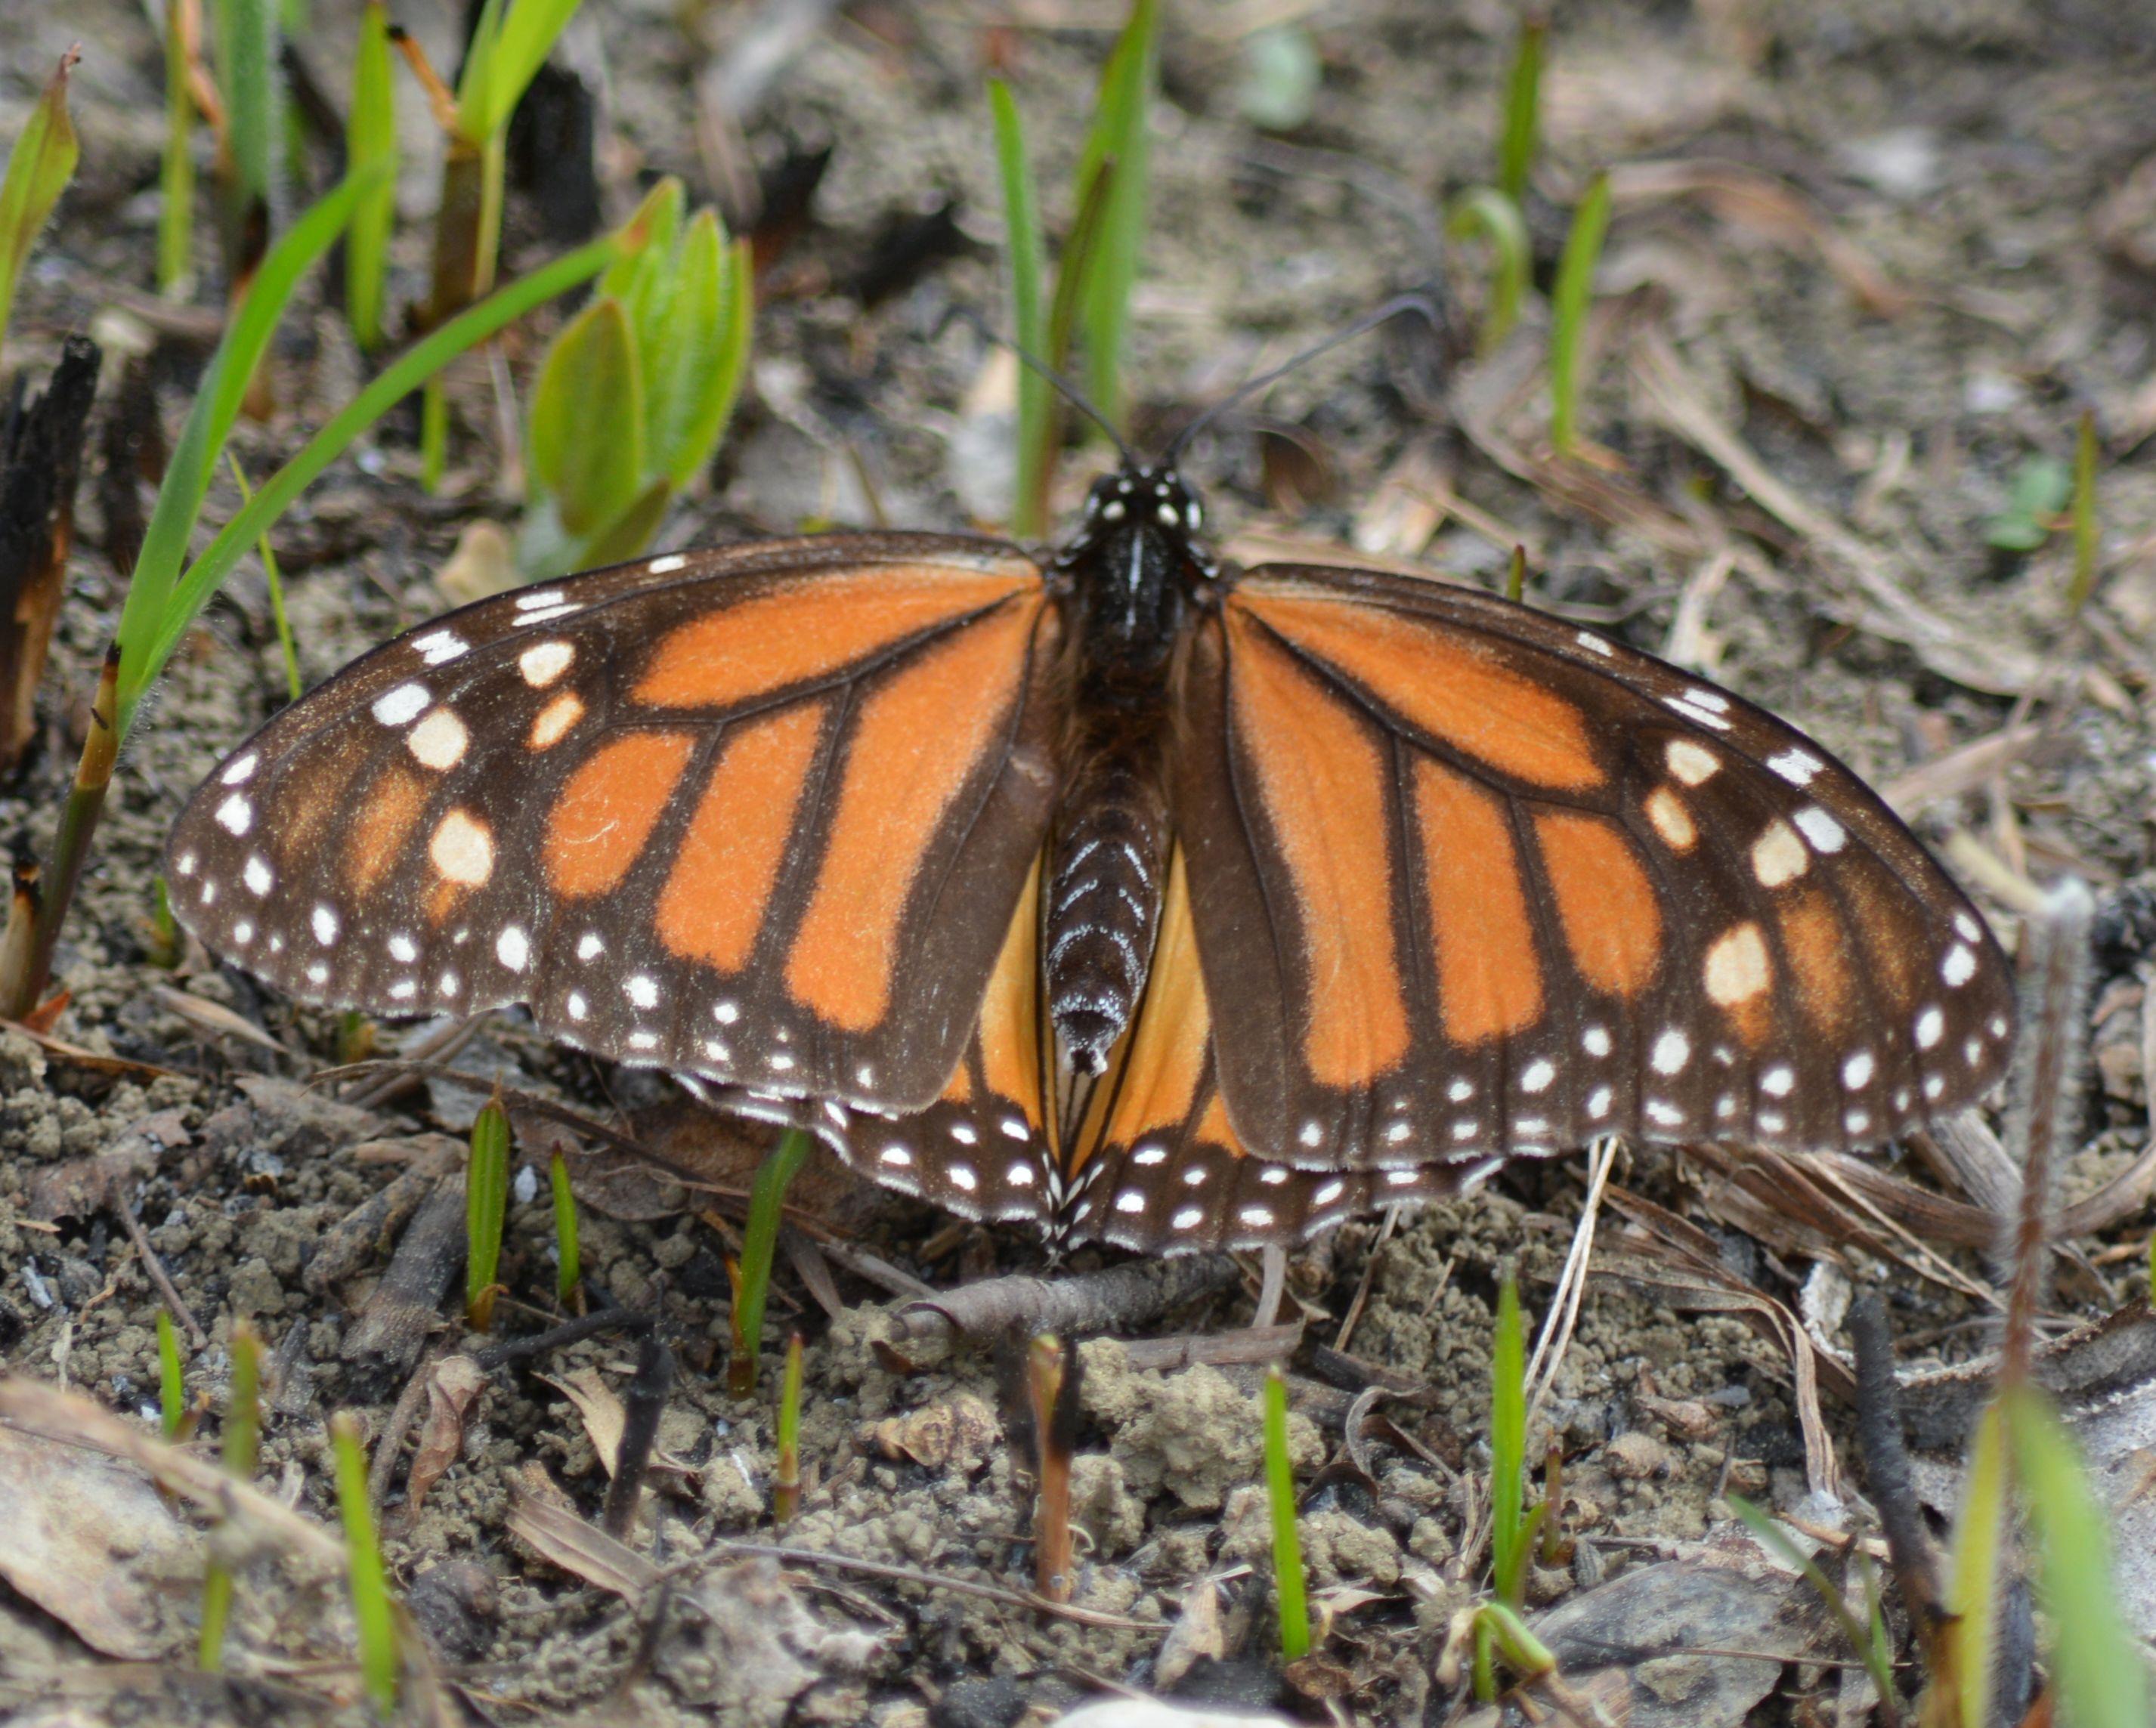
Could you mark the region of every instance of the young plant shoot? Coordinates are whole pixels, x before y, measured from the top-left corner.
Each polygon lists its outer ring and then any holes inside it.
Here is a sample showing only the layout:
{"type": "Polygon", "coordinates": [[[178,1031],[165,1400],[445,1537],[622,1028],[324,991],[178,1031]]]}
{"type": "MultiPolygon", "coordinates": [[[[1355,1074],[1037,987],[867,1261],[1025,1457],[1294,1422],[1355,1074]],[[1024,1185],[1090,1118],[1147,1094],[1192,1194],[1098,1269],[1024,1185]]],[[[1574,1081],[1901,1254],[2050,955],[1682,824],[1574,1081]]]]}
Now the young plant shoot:
{"type": "Polygon", "coordinates": [[[69,75],[79,55],[73,49],[64,55],[10,150],[4,176],[0,177],[0,340],[4,340],[21,272],[39,233],[72,178],[79,156],[79,146],[67,104],[69,75]]]}
{"type": "Polygon", "coordinates": [[[763,1318],[787,1188],[808,1157],[812,1142],[799,1129],[787,1129],[759,1166],[752,1183],[749,1211],[737,1276],[732,1326],[732,1353],[728,1367],[728,1388],[737,1398],[749,1396],[755,1387],[763,1318]]]}
{"type": "Polygon", "coordinates": [[[466,1316],[474,1331],[490,1331],[508,1195],[511,1134],[508,1115],[498,1094],[475,1116],[470,1135],[466,1181],[467,1219],[466,1316]]]}
{"type": "Polygon", "coordinates": [[[1268,1369],[1263,1392],[1264,1456],[1272,1538],[1272,1557],[1280,1647],[1284,1662],[1294,1663],[1310,1654],[1312,1641],[1302,1559],[1296,1520],[1296,1496],[1288,1449],[1286,1387],[1283,1373],[1276,1365],[1268,1369]]]}
{"type": "Polygon", "coordinates": [[[705,468],[724,433],[747,366],[753,305],[751,252],[745,240],[729,241],[715,212],[706,208],[684,225],[682,187],[670,177],[652,190],[639,213],[647,242],[606,272],[595,298],[551,342],[532,395],[528,437],[529,495],[516,555],[521,574],[533,581],[633,558],[650,543],[673,497],[705,468]]]}

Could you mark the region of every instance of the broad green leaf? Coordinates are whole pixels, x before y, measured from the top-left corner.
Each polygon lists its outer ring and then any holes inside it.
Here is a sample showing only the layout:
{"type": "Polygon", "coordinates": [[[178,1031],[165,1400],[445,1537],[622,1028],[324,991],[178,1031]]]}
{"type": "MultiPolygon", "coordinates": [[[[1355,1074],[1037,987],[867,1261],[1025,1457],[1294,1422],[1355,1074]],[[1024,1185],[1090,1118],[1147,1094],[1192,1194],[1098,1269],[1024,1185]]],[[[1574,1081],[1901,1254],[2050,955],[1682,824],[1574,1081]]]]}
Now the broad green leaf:
{"type": "Polygon", "coordinates": [[[4,179],[0,179],[0,338],[4,336],[19,275],[37,236],[74,172],[80,151],[66,102],[69,72],[75,57],[64,55],[9,153],[4,179]]]}
{"type": "Polygon", "coordinates": [[[584,543],[575,559],[575,568],[592,568],[625,561],[643,553],[662,524],[674,490],[664,474],[651,480],[621,515],[584,543]]]}
{"type": "Polygon", "coordinates": [[[643,408],[638,358],[623,305],[610,297],[593,301],[557,337],[551,346],[533,394],[528,453],[533,480],[555,502],[563,528],[579,539],[611,522],[628,507],[641,487],[643,471],[643,408]]]}
{"type": "MultiPolygon", "coordinates": [[[[676,489],[685,487],[708,463],[729,422],[747,368],[754,312],[753,259],[747,240],[725,241],[713,212],[706,211],[692,226],[685,249],[678,306],[702,309],[694,340],[694,387],[678,397],[671,411],[668,446],[649,457],[654,469],[663,470],[676,489]]],[[[690,372],[687,352],[684,352],[683,374],[690,372]]]]}

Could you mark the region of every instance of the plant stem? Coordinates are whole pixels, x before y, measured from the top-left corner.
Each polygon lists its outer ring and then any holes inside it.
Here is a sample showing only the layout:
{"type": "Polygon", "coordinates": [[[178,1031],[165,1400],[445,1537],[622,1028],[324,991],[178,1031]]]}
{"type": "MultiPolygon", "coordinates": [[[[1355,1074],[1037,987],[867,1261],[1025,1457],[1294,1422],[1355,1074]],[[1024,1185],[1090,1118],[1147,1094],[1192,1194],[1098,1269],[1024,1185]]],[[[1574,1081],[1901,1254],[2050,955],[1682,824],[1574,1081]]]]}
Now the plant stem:
{"type": "Polygon", "coordinates": [[[1609,217],[1612,197],[1607,173],[1597,173],[1576,212],[1561,258],[1553,296],[1553,310],[1550,365],[1552,399],[1551,444],[1558,457],[1570,454],[1573,444],[1579,362],[1594,277],[1609,217]]]}
{"type": "Polygon", "coordinates": [[[367,1465],[357,1419],[348,1412],[338,1412],[331,1423],[338,1500],[346,1543],[348,1581],[357,1626],[361,1674],[367,1691],[377,1710],[385,1716],[395,1710],[401,1678],[401,1664],[394,1618],[375,1522],[367,1495],[367,1465]]]}
{"type": "Polygon", "coordinates": [[[563,1154],[557,1149],[552,1156],[550,1176],[557,1250],[557,1300],[565,1311],[583,1312],[583,1304],[578,1213],[568,1169],[563,1154]]]}
{"type": "Polygon", "coordinates": [[[803,1341],[798,1331],[789,1335],[783,1370],[777,1425],[777,1464],[773,1479],[773,1521],[782,1527],[791,1521],[798,1510],[800,1480],[798,1435],[803,1372],[803,1341]]]}
{"type": "Polygon", "coordinates": [[[21,976],[0,980],[5,995],[4,1018],[20,1020],[38,1006],[49,977],[53,956],[76,886],[83,872],[116,761],[119,735],[115,724],[120,653],[116,646],[107,650],[92,704],[90,728],[55,837],[51,865],[45,875],[28,965],[21,976]]]}

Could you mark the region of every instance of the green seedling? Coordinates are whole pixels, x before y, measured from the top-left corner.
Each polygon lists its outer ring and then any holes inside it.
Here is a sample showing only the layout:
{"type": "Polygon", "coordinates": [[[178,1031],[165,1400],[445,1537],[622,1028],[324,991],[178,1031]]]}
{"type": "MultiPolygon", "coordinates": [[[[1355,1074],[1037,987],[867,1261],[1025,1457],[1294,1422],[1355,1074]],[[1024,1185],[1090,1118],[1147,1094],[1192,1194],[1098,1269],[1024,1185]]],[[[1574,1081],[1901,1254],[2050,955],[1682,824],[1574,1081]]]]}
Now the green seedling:
{"type": "Polygon", "coordinates": [[[168,885],[162,874],[153,875],[151,882],[151,911],[146,920],[146,953],[151,963],[162,971],[175,970],[183,955],[184,945],[171,906],[168,885]]]}
{"type": "Polygon", "coordinates": [[[276,153],[285,132],[279,23],[275,0],[211,0],[213,66],[223,112],[213,174],[220,233],[232,297],[236,303],[244,294],[268,246],[274,211],[276,153]]]}
{"type": "Polygon", "coordinates": [[[1490,1704],[1497,1699],[1496,1668],[1499,1662],[1523,1681],[1553,1675],[1558,1669],[1555,1656],[1534,1635],[1517,1608],[1502,1602],[1487,1600],[1476,1608],[1471,1623],[1474,1654],[1473,1682],[1477,1700],[1490,1704]]]}
{"type": "Polygon", "coordinates": [[[557,1247],[557,1294],[558,1305],[566,1311],[580,1312],[583,1308],[578,1232],[578,1216],[566,1158],[557,1148],[551,1157],[550,1177],[557,1247]]]}
{"type": "Polygon", "coordinates": [[[2051,1667],[2063,1720],[2078,1728],[2145,1728],[2151,1719],[2143,1654],[2120,1612],[2105,1512],[2097,1503],[2072,1438],[2045,1395],[2032,1386],[2008,1387],[2000,1395],[2004,1422],[2038,1556],[2038,1592],[2051,1626],[2051,1667]]]}
{"type": "Polygon", "coordinates": [[[1522,17],[1507,82],[1502,126],[1497,155],[1496,189],[1517,209],[1523,207],[1538,137],[1540,86],[1548,29],[1547,18],[1532,11],[1522,17]]]}
{"type": "Polygon", "coordinates": [[[475,1331],[490,1331],[508,1192],[511,1133],[508,1117],[498,1092],[475,1117],[470,1134],[467,1177],[467,1214],[466,1310],[468,1323],[475,1331]]]}
{"type": "Polygon", "coordinates": [[[1992,1720],[1991,1693],[2005,1577],[2010,1468],[2004,1422],[1997,1404],[1986,1408],[1971,1444],[1954,1539],[1946,1608],[1952,1618],[1949,1672],[1933,1674],[1933,1684],[1948,1689],[1942,1718],[1958,1728],[1986,1728],[1992,1720]]]}
{"type": "Polygon", "coordinates": [[[338,1412],[331,1423],[337,1496],[346,1546],[348,1583],[357,1627],[360,1669],[364,1689],[377,1712],[387,1716],[396,1709],[401,1677],[401,1662],[393,1607],[367,1491],[367,1465],[358,1422],[349,1412],[338,1412]]]}
{"type": "Polygon", "coordinates": [[[1474,187],[1455,202],[1447,230],[1456,239],[1484,238],[1491,246],[1492,256],[1491,285],[1477,340],[1478,351],[1486,356],[1498,349],[1516,326],[1529,283],[1532,244],[1520,205],[1496,188],[1474,187]]]}
{"type": "Polygon", "coordinates": [[[2093,591],[2098,549],[2098,522],[2096,492],[2097,440],[2093,411],[2085,411],[2078,424],[2071,516],[2073,538],[2073,567],[2068,596],[2069,616],[2078,617],[2093,591]]]}
{"type": "Polygon", "coordinates": [[[177,1443],[184,1440],[191,1428],[184,1391],[184,1373],[174,1324],[170,1311],[162,1308],[157,1312],[156,1323],[160,1373],[161,1431],[166,1439],[177,1443]]]}
{"type": "Polygon", "coordinates": [[[2047,543],[2074,491],[2074,470],[2066,463],[2049,455],[2037,454],[2025,459],[2015,474],[2005,506],[1987,522],[1985,543],[2000,551],[2032,552],[2047,543]]]}
{"type": "Polygon", "coordinates": [[[0,339],[4,339],[20,274],[38,236],[74,172],[80,150],[67,105],[69,74],[79,55],[72,49],[64,55],[10,150],[4,176],[0,177],[0,339]]]}
{"type": "Polygon", "coordinates": [[[1101,178],[1106,186],[1096,249],[1082,282],[1081,320],[1086,347],[1087,381],[1095,405],[1120,428],[1125,422],[1122,367],[1129,313],[1147,218],[1151,139],[1150,107],[1158,79],[1158,21],[1155,0],[1137,0],[1104,69],[1092,119],[1081,156],[1077,181],[1082,188],[1101,178]]]}
{"type": "MultiPolygon", "coordinates": [[[[243,1321],[234,1328],[230,1348],[232,1370],[221,1459],[225,1471],[239,1482],[250,1481],[258,1465],[260,1438],[259,1340],[251,1325],[243,1321]]],[[[219,1672],[234,1589],[233,1574],[222,1561],[213,1557],[205,1577],[198,1655],[198,1668],[205,1673],[219,1672]]]]}
{"type": "Polygon", "coordinates": [[[1579,366],[1593,287],[1610,214],[1611,194],[1607,173],[1597,173],[1575,213],[1562,254],[1553,290],[1550,367],[1552,402],[1551,446],[1559,458],[1571,454],[1574,445],[1579,366]]]}
{"type": "Polygon", "coordinates": [[[381,0],[368,0],[360,21],[346,136],[346,162],[352,168],[384,168],[383,177],[361,202],[352,218],[345,245],[346,310],[357,342],[369,355],[382,346],[388,248],[394,217],[395,177],[398,153],[391,44],[387,11],[381,0]]]}
{"type": "MultiPolygon", "coordinates": [[[[1021,351],[1055,365],[1048,346],[1046,311],[1043,299],[1045,245],[1034,187],[1019,110],[1008,85],[999,79],[990,80],[988,94],[1004,207],[1007,257],[1015,341],[1021,351]]],[[[1021,364],[1017,375],[1018,465],[1011,529],[1019,538],[1035,539],[1045,534],[1055,403],[1049,380],[1032,367],[1021,364]]]]}
{"type": "Polygon", "coordinates": [[[736,1283],[732,1325],[732,1352],[728,1368],[728,1388],[737,1398],[750,1396],[756,1383],[762,1323],[787,1188],[806,1161],[812,1142],[799,1129],[788,1129],[760,1165],[753,1181],[736,1283]]]}
{"type": "MultiPolygon", "coordinates": [[[[465,52],[458,87],[452,96],[400,31],[396,39],[428,90],[447,136],[434,234],[432,290],[425,321],[439,325],[492,289],[497,269],[505,187],[506,134],[516,106],[578,6],[578,0],[486,0],[465,52]]],[[[423,462],[428,489],[438,490],[445,459],[447,407],[439,382],[430,380],[423,406],[423,462]]]]}
{"type": "Polygon", "coordinates": [[[381,172],[379,167],[352,175],[297,220],[271,249],[210,361],[163,479],[93,700],[91,728],[55,836],[34,938],[20,953],[0,951],[0,1016],[20,1018],[40,1001],[59,931],[90,849],[117,756],[141,703],[192,623],[248,546],[257,542],[305,487],[386,413],[451,361],[544,301],[597,275],[637,241],[635,225],[583,247],[490,297],[414,345],[385,369],[284,464],[191,561],[188,548],[218,455],[223,451],[247,387],[299,280],[336,239],[381,172]]]}
{"type": "MultiPolygon", "coordinates": [[[[1158,75],[1158,18],[1152,0],[1137,0],[1106,67],[1078,172],[1076,213],[1049,294],[1039,203],[1017,107],[1007,86],[992,80],[989,93],[995,148],[1003,191],[1015,338],[1024,356],[1060,373],[1065,367],[1075,336],[1083,336],[1093,404],[1113,423],[1122,418],[1121,372],[1129,305],[1145,224],[1150,145],[1150,105],[1158,75]]],[[[1019,385],[1019,472],[1011,527],[1023,539],[1045,533],[1061,424],[1060,403],[1045,379],[1024,365],[1019,385]]]]}
{"type": "MultiPolygon", "coordinates": [[[[275,630],[279,639],[285,676],[289,700],[297,701],[303,689],[295,644],[286,607],[280,571],[267,531],[258,541],[258,552],[263,565],[275,630]]],[[[252,500],[253,491],[234,453],[227,450],[227,460],[244,505],[252,500]]]]}
{"type": "Polygon", "coordinates": [[[635,557],[655,535],[672,498],[707,464],[729,419],[747,365],[753,308],[752,259],[747,241],[729,241],[715,212],[706,208],[683,226],[684,197],[680,182],[668,178],[652,191],[639,213],[646,244],[607,270],[594,300],[551,342],[533,392],[528,433],[529,494],[516,556],[527,581],[635,557]]]}
{"type": "Polygon", "coordinates": [[[1296,1522],[1296,1499],[1287,1443],[1286,1380],[1278,1366],[1269,1368],[1263,1396],[1264,1445],[1280,1646],[1284,1661],[1293,1663],[1309,1655],[1312,1642],[1302,1561],[1296,1522]]]}
{"type": "Polygon", "coordinates": [[[1497,1598],[1517,1608],[1523,1602],[1527,1566],[1547,1506],[1524,1511],[1526,1474],[1525,1328],[1514,1279],[1508,1273],[1501,1283],[1492,1356],[1491,1418],[1492,1584],[1497,1598]]]}
{"type": "Polygon", "coordinates": [[[789,1335],[783,1369],[777,1423],[777,1462],[773,1477],[773,1505],[774,1523],[783,1527],[798,1514],[800,1491],[799,1425],[803,1373],[803,1341],[798,1331],[789,1335]]]}
{"type": "Polygon", "coordinates": [[[186,300],[192,286],[192,225],[195,179],[192,141],[197,111],[191,72],[199,56],[200,19],[199,0],[166,0],[164,23],[166,90],[166,131],[161,161],[157,283],[158,293],[172,299],[186,300]]]}
{"type": "Polygon", "coordinates": [[[1865,1665],[1883,1706],[1891,1713],[1896,1712],[1897,1695],[1893,1684],[1892,1646],[1881,1622],[1868,1626],[1854,1615],[1843,1595],[1814,1559],[1802,1550],[1769,1515],[1745,1499],[1733,1494],[1727,1496],[1728,1505],[1762,1544],[1801,1573],[1839,1624],[1850,1645],[1865,1665]]]}

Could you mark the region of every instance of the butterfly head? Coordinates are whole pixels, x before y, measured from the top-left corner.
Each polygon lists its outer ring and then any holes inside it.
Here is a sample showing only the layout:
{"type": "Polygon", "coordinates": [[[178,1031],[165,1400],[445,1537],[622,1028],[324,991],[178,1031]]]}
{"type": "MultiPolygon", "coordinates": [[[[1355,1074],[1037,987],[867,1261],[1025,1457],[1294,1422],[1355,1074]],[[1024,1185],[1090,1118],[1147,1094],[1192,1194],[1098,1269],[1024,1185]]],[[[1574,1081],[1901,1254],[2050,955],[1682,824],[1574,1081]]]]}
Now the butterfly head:
{"type": "Polygon", "coordinates": [[[1055,561],[1074,587],[1097,653],[1110,661],[1165,659],[1191,597],[1215,578],[1216,565],[1199,539],[1204,521],[1204,507],[1196,493],[1170,464],[1148,465],[1132,461],[1097,479],[1089,491],[1082,523],[1055,561]]]}

